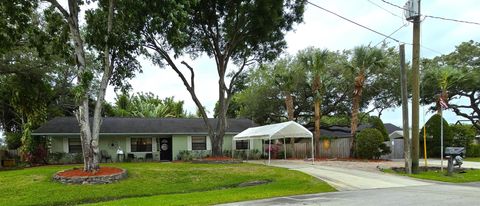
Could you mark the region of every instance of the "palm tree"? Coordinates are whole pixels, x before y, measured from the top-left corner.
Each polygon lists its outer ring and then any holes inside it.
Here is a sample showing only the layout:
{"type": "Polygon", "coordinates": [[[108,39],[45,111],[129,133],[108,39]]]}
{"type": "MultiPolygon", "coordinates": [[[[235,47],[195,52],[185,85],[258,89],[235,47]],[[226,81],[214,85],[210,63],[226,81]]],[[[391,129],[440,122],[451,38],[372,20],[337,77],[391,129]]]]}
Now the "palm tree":
{"type": "Polygon", "coordinates": [[[451,67],[442,67],[432,71],[435,73],[431,76],[434,76],[437,80],[438,85],[441,90],[441,93],[439,99],[438,99],[436,104],[437,112],[439,113],[441,112],[440,99],[442,99],[448,102],[448,89],[454,85],[454,83],[462,79],[462,73],[459,71],[451,67]]]}
{"type": "Polygon", "coordinates": [[[366,81],[371,73],[376,73],[376,70],[383,68],[385,66],[384,57],[382,50],[374,47],[366,46],[360,46],[354,48],[352,58],[351,58],[349,67],[351,71],[351,73],[355,76],[354,81],[354,88],[352,100],[351,134],[353,139],[351,146],[351,156],[354,157],[356,156],[355,152],[356,138],[355,139],[358,123],[358,117],[362,96],[362,92],[364,88],[366,81]]]}
{"type": "Polygon", "coordinates": [[[314,136],[316,148],[316,156],[320,156],[320,132],[321,112],[321,108],[322,98],[325,91],[325,81],[327,81],[326,75],[327,64],[329,56],[329,51],[312,48],[307,48],[306,50],[302,51],[298,54],[299,61],[307,71],[309,71],[311,78],[311,84],[314,100],[314,113],[315,129],[314,136]]]}

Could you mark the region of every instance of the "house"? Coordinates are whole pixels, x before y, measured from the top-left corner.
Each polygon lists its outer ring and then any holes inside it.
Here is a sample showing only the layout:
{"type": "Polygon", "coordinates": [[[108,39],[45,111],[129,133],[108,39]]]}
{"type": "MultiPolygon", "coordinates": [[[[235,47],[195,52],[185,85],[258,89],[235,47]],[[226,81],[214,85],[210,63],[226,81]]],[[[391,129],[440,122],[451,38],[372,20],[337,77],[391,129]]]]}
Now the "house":
{"type": "MultiPolygon", "coordinates": [[[[178,154],[183,151],[187,151],[209,153],[211,150],[211,142],[205,125],[203,119],[193,118],[189,119],[185,118],[135,118],[113,117],[105,117],[102,122],[99,140],[99,148],[112,156],[114,160],[117,159],[117,150],[119,149],[128,155],[144,158],[150,157],[155,160],[166,161],[170,161],[178,159],[178,154]]],[[[35,136],[43,136],[49,138],[51,143],[50,152],[81,153],[81,146],[79,133],[80,129],[76,118],[72,117],[57,117],[47,122],[32,133],[35,136]]],[[[257,149],[261,151],[262,145],[262,140],[252,140],[238,141],[232,144],[232,137],[246,129],[255,125],[250,119],[228,119],[226,131],[223,144],[223,150],[234,150],[257,149]]],[[[209,119],[212,125],[216,125],[217,119],[209,119]]]]}

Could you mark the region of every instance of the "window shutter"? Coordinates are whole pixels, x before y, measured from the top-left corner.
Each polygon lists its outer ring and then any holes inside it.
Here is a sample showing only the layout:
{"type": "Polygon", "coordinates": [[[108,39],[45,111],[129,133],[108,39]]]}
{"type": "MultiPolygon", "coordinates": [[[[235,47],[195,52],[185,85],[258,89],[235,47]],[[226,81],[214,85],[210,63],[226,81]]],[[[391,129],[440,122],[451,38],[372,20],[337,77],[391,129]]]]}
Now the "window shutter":
{"type": "Polygon", "coordinates": [[[187,150],[190,151],[192,150],[192,140],[191,136],[187,136],[187,150]]]}
{"type": "Polygon", "coordinates": [[[211,150],[212,148],[211,141],[209,136],[206,136],[206,148],[207,150],[211,150]]]}
{"type": "Polygon", "coordinates": [[[62,144],[63,142],[63,152],[68,153],[69,153],[68,144],[68,138],[67,137],[63,137],[62,144]]]}
{"type": "Polygon", "coordinates": [[[127,143],[126,148],[126,152],[129,153],[131,152],[131,138],[130,137],[126,137],[126,145],[127,143]]]}

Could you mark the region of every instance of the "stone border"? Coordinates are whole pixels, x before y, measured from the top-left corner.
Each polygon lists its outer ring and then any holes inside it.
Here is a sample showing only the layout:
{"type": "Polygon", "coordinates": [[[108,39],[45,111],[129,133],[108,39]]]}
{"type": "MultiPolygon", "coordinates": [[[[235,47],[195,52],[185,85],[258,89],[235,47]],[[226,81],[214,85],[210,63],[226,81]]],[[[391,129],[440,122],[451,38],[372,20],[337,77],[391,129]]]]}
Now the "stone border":
{"type": "Polygon", "coordinates": [[[127,177],[127,170],[121,168],[117,168],[122,170],[123,171],[117,174],[108,175],[96,176],[78,176],[68,177],[60,176],[59,174],[63,172],[69,171],[75,169],[70,169],[61,171],[56,173],[53,177],[53,180],[56,181],[66,184],[107,184],[112,183],[118,181],[127,177]]]}
{"type": "Polygon", "coordinates": [[[192,160],[191,162],[195,164],[239,164],[244,162],[241,160],[235,160],[237,159],[231,160],[211,160],[200,159],[196,160],[192,160]]]}

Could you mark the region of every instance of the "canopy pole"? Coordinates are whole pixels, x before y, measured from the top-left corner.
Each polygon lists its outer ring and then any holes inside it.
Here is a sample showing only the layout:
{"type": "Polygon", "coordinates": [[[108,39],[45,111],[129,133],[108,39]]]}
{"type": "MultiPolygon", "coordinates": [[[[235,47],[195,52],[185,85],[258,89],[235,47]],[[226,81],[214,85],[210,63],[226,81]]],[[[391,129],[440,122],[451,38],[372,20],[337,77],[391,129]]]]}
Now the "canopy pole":
{"type": "Polygon", "coordinates": [[[271,161],[271,137],[269,137],[269,141],[268,154],[268,159],[269,157],[268,161],[268,165],[270,165],[271,161]]]}
{"type": "Polygon", "coordinates": [[[234,149],[234,145],[235,147],[234,142],[235,142],[234,137],[232,137],[232,141],[231,154],[232,159],[234,159],[234,150],[233,152],[234,149]]]}
{"type": "Polygon", "coordinates": [[[314,144],[313,137],[312,135],[311,142],[311,152],[312,162],[312,166],[314,163],[314,144]]]}
{"type": "Polygon", "coordinates": [[[286,144],[285,138],[283,138],[284,142],[283,140],[284,152],[284,160],[286,160],[286,155],[287,157],[286,152],[287,154],[286,147],[285,142],[286,144]]]}

